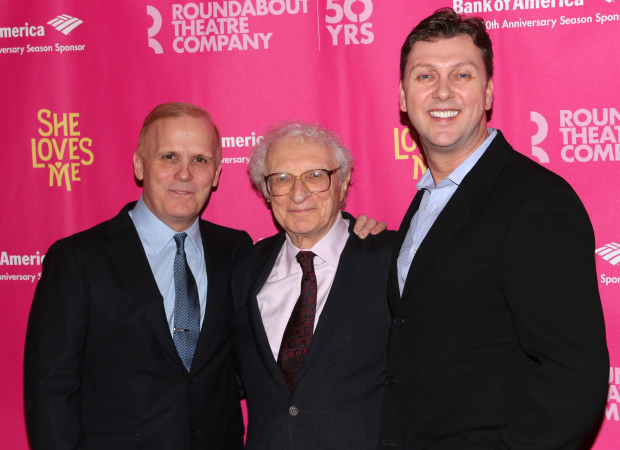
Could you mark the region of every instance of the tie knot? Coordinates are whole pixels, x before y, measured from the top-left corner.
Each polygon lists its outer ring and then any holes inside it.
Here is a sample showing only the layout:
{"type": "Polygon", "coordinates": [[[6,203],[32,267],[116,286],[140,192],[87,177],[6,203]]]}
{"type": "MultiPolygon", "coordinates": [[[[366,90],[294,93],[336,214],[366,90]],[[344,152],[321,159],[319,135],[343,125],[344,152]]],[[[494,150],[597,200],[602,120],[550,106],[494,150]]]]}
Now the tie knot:
{"type": "Polygon", "coordinates": [[[315,255],[312,251],[301,251],[297,253],[296,258],[302,269],[304,273],[313,272],[314,270],[313,259],[315,255]]]}
{"type": "Polygon", "coordinates": [[[184,252],[184,243],[186,236],[188,235],[184,232],[180,233],[175,233],[174,238],[177,248],[177,252],[184,252]]]}

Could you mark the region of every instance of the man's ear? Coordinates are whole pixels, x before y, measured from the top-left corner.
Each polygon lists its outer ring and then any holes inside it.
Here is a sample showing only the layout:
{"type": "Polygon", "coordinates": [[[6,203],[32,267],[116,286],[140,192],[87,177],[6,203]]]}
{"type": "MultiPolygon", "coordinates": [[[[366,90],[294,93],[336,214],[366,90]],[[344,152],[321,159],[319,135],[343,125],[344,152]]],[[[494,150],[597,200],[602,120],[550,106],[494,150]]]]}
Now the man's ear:
{"type": "Polygon", "coordinates": [[[494,88],[493,83],[493,78],[490,78],[487,82],[486,93],[485,110],[490,110],[492,106],[493,102],[493,92],[494,88]]]}
{"type": "Polygon", "coordinates": [[[339,199],[341,203],[344,199],[350,182],[351,174],[352,173],[349,173],[343,183],[341,184],[340,189],[340,194],[339,199]]]}
{"type": "Polygon", "coordinates": [[[406,94],[404,90],[403,83],[401,80],[400,85],[400,89],[399,100],[400,108],[402,112],[407,112],[406,101],[406,94]]]}
{"type": "Polygon", "coordinates": [[[135,152],[133,156],[134,171],[135,177],[139,180],[143,180],[144,176],[143,175],[143,157],[139,156],[137,152],[135,152]]]}
{"type": "Polygon", "coordinates": [[[218,185],[219,179],[221,172],[222,168],[222,164],[221,161],[218,167],[217,167],[212,186],[214,188],[218,185]]]}

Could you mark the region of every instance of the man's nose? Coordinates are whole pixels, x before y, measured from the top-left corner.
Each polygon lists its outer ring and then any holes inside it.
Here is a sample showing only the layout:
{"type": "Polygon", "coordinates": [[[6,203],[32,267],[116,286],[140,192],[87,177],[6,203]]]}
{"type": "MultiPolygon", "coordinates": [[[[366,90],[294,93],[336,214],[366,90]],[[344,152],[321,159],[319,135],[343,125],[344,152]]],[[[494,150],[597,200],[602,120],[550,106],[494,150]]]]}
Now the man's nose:
{"type": "Polygon", "coordinates": [[[445,101],[453,97],[454,97],[454,92],[452,88],[450,80],[446,77],[440,77],[435,87],[434,97],[442,101],[445,101]]]}
{"type": "Polygon", "coordinates": [[[303,203],[308,197],[312,195],[306,188],[304,184],[299,179],[295,179],[290,195],[290,197],[294,203],[299,204],[303,203]]]}
{"type": "Polygon", "coordinates": [[[191,169],[191,165],[189,161],[180,161],[177,166],[177,169],[175,174],[175,178],[181,181],[191,181],[193,178],[192,170],[191,169]]]}

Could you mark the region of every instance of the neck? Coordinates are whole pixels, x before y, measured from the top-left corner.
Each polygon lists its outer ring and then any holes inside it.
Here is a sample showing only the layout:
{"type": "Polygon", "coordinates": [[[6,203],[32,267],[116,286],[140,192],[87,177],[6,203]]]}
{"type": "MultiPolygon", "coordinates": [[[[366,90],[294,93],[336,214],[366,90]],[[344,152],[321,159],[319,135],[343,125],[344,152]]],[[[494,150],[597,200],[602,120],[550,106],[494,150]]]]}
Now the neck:
{"type": "Polygon", "coordinates": [[[478,148],[486,139],[489,135],[485,126],[483,132],[473,145],[455,147],[455,148],[436,147],[429,143],[423,143],[424,150],[428,166],[436,186],[449,175],[478,148]]]}

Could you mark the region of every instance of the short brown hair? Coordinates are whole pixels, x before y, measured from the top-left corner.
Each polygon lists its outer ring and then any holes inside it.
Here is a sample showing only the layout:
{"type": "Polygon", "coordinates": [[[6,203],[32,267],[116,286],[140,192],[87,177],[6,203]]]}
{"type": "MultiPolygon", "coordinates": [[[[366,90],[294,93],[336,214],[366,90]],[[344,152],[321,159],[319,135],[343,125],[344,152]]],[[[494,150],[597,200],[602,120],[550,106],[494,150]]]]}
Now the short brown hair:
{"type": "Polygon", "coordinates": [[[212,125],[215,131],[217,140],[217,159],[221,161],[222,151],[221,136],[218,128],[213,122],[209,113],[202,108],[188,103],[178,102],[171,102],[158,105],[151,111],[145,119],[139,135],[139,143],[136,152],[141,158],[145,158],[144,149],[147,133],[151,124],[158,120],[169,118],[182,117],[191,117],[204,119],[212,125]]]}
{"type": "Polygon", "coordinates": [[[411,32],[407,37],[401,49],[400,66],[401,81],[404,80],[406,66],[409,54],[414,45],[418,41],[434,42],[439,39],[448,39],[459,36],[465,35],[471,37],[474,43],[481,51],[486,74],[488,80],[493,76],[493,56],[492,43],[485,26],[483,19],[479,17],[472,17],[464,18],[466,16],[457,14],[452,8],[446,7],[437,10],[430,16],[421,21],[411,32]]]}

